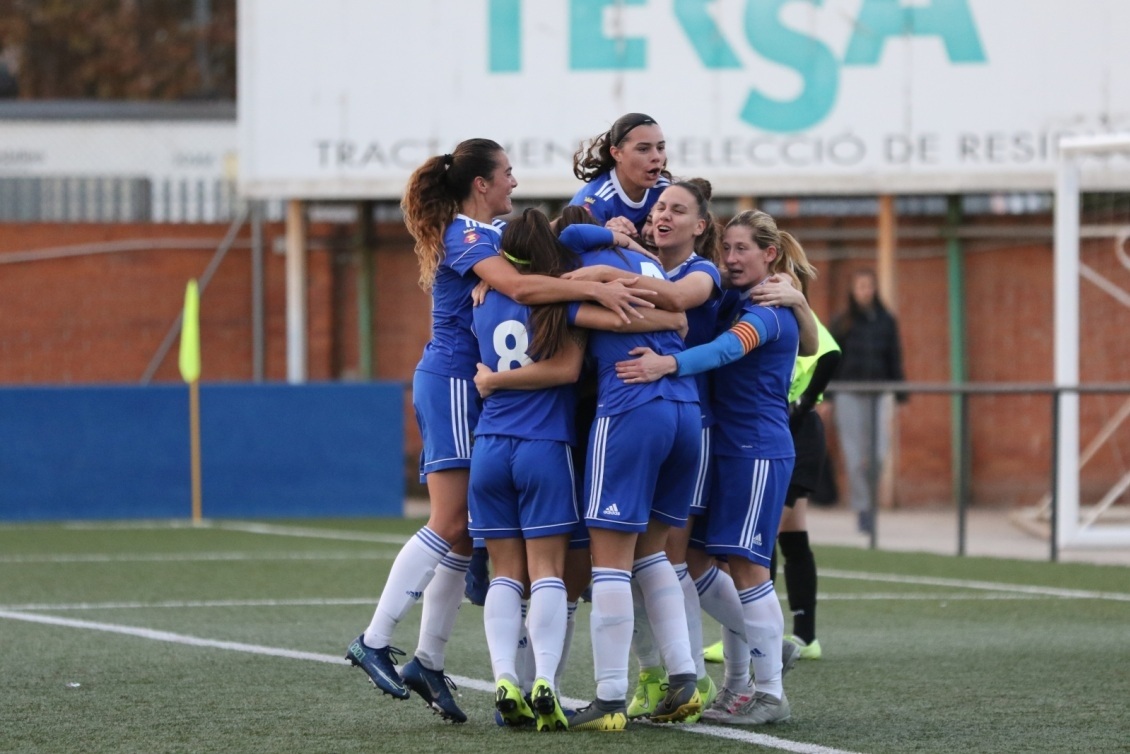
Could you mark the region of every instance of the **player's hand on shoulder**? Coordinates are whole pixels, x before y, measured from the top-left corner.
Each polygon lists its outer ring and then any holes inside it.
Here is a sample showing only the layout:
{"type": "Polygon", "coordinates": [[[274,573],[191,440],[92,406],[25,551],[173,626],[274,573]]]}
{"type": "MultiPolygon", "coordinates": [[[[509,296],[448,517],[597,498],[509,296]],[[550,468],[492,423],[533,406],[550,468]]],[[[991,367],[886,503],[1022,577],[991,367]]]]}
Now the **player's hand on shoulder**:
{"type": "Polygon", "coordinates": [[[621,216],[610,218],[605,224],[605,228],[614,232],[622,233],[630,237],[634,237],[638,236],[638,232],[634,224],[628,218],[621,216]]]}
{"type": "Polygon", "coordinates": [[[598,287],[595,296],[596,302],[609,309],[619,314],[623,321],[631,323],[632,318],[642,318],[641,314],[636,311],[636,307],[654,308],[654,304],[645,297],[654,295],[654,292],[644,289],[635,288],[638,277],[619,279],[603,283],[598,287]]]}
{"type": "Polygon", "coordinates": [[[480,280],[473,290],[471,295],[474,306],[480,306],[485,300],[486,294],[491,290],[491,286],[484,280],[480,280]]]}

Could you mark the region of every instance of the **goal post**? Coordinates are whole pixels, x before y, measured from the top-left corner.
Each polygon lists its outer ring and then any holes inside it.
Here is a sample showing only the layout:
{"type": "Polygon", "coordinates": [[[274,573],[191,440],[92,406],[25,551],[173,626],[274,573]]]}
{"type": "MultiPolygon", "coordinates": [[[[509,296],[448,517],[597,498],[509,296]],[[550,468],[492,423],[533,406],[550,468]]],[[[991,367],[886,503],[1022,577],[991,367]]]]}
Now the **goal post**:
{"type": "MultiPolygon", "coordinates": [[[[1059,161],[1056,181],[1054,253],[1054,384],[1064,390],[1059,397],[1057,420],[1058,432],[1053,441],[1057,443],[1055,544],[1060,548],[1079,547],[1130,546],[1130,526],[1100,525],[1095,514],[1083,521],[1080,515],[1080,394],[1067,389],[1080,385],[1080,288],[1082,268],[1080,258],[1082,163],[1086,158],[1097,155],[1122,154],[1130,156],[1130,132],[1064,137],[1059,140],[1059,161]]],[[[1121,492],[1130,479],[1128,474],[1114,487],[1121,492]]],[[[1120,233],[1115,240],[1123,240],[1120,233]]]]}

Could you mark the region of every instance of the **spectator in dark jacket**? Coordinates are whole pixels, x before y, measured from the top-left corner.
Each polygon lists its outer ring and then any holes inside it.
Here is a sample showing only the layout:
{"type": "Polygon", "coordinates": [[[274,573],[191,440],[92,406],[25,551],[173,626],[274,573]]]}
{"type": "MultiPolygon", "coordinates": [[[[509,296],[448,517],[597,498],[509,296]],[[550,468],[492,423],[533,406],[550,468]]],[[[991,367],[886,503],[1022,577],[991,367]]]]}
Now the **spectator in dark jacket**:
{"type": "MultiPolygon", "coordinates": [[[[905,380],[897,322],[878,298],[876,276],[872,270],[861,270],[853,276],[847,311],[834,319],[830,331],[843,350],[837,380],[891,382],[905,380]]],[[[874,478],[879,479],[882,464],[888,453],[892,410],[891,396],[840,392],[835,397],[835,420],[849,482],[849,498],[852,509],[857,512],[860,531],[869,533],[873,526],[871,503],[872,494],[871,455],[874,446],[878,465],[874,478]]],[[[905,402],[906,394],[897,394],[899,402],[905,402]]]]}

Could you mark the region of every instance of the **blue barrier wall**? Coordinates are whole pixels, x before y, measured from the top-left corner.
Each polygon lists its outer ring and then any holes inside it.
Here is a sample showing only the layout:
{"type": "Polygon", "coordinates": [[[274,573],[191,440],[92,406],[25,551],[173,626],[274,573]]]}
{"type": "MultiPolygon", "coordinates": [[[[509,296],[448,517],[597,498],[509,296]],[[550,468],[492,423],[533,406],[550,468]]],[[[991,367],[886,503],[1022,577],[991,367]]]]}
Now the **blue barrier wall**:
{"type": "MultiPolygon", "coordinates": [[[[402,516],[404,491],[403,386],[399,383],[334,384],[298,385],[203,384],[200,389],[203,516],[210,517],[402,516]]],[[[188,518],[191,514],[191,492],[188,387],[183,386],[0,388],[0,521],[145,518],[188,518]]]]}

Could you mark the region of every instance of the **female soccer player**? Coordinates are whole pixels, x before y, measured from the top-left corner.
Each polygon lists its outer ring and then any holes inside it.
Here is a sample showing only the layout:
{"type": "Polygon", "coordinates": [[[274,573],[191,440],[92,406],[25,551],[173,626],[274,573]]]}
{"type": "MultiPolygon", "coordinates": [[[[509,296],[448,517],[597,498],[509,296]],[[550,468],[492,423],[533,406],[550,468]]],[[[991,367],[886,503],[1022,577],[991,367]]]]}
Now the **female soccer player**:
{"type": "MultiPolygon", "coordinates": [[[[568,331],[564,306],[525,307],[492,290],[473,314],[482,357],[475,382],[485,400],[476,435],[471,468],[471,532],[485,539],[497,572],[487,593],[484,618],[497,686],[496,705],[505,723],[519,726],[534,718],[519,688],[517,646],[522,625],[521,602],[528,582],[531,592],[527,624],[536,667],[531,696],[539,730],[560,730],[567,726],[556,697],[554,677],[558,672],[564,645],[566,600],[562,578],[569,535],[579,520],[569,446],[574,442],[573,388],[583,362],[583,334],[568,331]]],[[[526,274],[558,275],[580,264],[577,256],[557,240],[546,216],[532,208],[506,227],[503,236],[504,256],[526,274]]],[[[589,327],[617,328],[622,324],[612,312],[585,304],[574,319],[589,327]]],[[[650,309],[646,320],[636,320],[628,327],[652,329],[666,323],[681,324],[686,318],[650,309]],[[648,316],[659,324],[646,324],[648,316]]]]}
{"type": "MultiPolygon", "coordinates": [[[[668,528],[685,524],[698,463],[700,419],[697,390],[691,379],[669,380],[654,386],[628,387],[615,378],[614,364],[636,346],[648,345],[668,354],[682,350],[682,340],[671,334],[590,333],[588,352],[596,366],[598,383],[596,420],[590,433],[585,493],[593,572],[591,632],[597,681],[596,699],[573,718],[571,729],[618,730],[625,726],[628,667],[633,619],[630,578],[638,577],[669,676],[667,693],[650,716],[655,721],[677,721],[701,711],[679,582],[663,550],[668,528]]],[[[606,265],[642,275],[664,278],[663,272],[649,259],[634,252],[609,248],[584,253],[584,265],[606,265]]]]}
{"type": "Polygon", "coordinates": [[[585,207],[601,224],[637,237],[651,209],[669,180],[666,170],[666,142],[661,128],[650,116],[640,113],[628,113],[615,121],[610,129],[582,146],[574,156],[574,175],[587,184],[576,193],[570,204],[585,207]]]}
{"type": "MultiPolygon", "coordinates": [[[[650,277],[640,281],[639,285],[657,291],[657,306],[687,311],[689,329],[685,339],[687,347],[707,342],[715,335],[718,305],[721,298],[721,276],[715,263],[719,256],[719,233],[709,206],[711,187],[708,181],[697,179],[670,185],[662,192],[648,217],[652,240],[669,281],[650,277]]],[[[666,677],[644,608],[645,602],[637,580],[632,580],[635,611],[635,648],[640,664],[639,680],[627,712],[629,719],[650,715],[662,699],[666,677]]],[[[691,528],[689,524],[683,527],[672,527],[668,534],[665,550],[678,578],[684,597],[689,636],[700,695],[705,707],[713,701],[716,691],[703,663],[700,645],[702,637],[701,614],[697,591],[687,568],[687,545],[691,528]]],[[[706,374],[696,375],[701,409],[700,458],[690,511],[691,517],[701,515],[705,509],[705,495],[709,491],[710,465],[709,436],[714,420],[709,404],[706,374]]],[[[590,266],[569,275],[588,279],[611,280],[631,273],[614,267],[590,266]]],[[[701,552],[702,572],[708,567],[710,558],[701,552]]]]}
{"type": "Polygon", "coordinates": [[[402,204],[407,227],[416,240],[421,286],[432,293],[432,335],[413,378],[413,402],[424,445],[421,461],[421,479],[428,484],[431,509],[427,524],[398,553],[369,626],[348,648],[347,659],[362,667],[378,690],[403,700],[414,691],[444,719],[462,723],[467,719],[450,692],[451,681],[443,673],[445,650],[463,595],[471,543],[467,533],[467,495],[472,433],[480,411],[480,401],[471,386],[479,356],[471,325],[472,311],[471,292],[480,279],[524,305],[574,300],[593,300],[616,311],[627,322],[636,315],[633,305],[647,307],[652,305],[623,284],[601,285],[540,275],[521,275],[500,254],[500,230],[492,220],[512,211],[510,194],[517,185],[506,153],[495,141],[473,138],[460,143],[453,153],[429,158],[410,178],[402,204]],[[399,674],[393,665],[404,653],[389,644],[396,625],[421,596],[425,597],[419,643],[414,657],[399,674]]]}
{"type": "MultiPolygon", "coordinates": [[[[753,725],[788,720],[791,711],[781,683],[784,620],[769,576],[769,565],[795,455],[788,425],[788,392],[801,334],[793,310],[771,308],[747,302],[731,328],[707,344],[673,355],[661,355],[643,347],[632,351],[637,358],[616,364],[617,374],[628,384],[647,384],[666,375],[683,376],[713,369],[717,427],[715,447],[716,473],[707,532],[707,552],[729,556],[731,572],[742,603],[746,639],[749,644],[757,689],[752,698],[732,714],[707,712],[703,718],[732,723],[753,725]]],[[[771,263],[781,254],[803,260],[803,251],[790,234],[779,231],[773,219],[763,212],[747,211],[730,220],[723,237],[724,260],[734,287],[749,290],[769,277],[771,263]]]]}
{"type": "MultiPolygon", "coordinates": [[[[475,435],[470,474],[470,534],[484,539],[495,570],[484,604],[484,625],[496,683],[496,707],[508,725],[523,725],[535,718],[520,689],[517,665],[518,644],[522,626],[522,603],[529,583],[527,628],[536,668],[531,698],[539,730],[564,730],[568,725],[556,697],[554,682],[564,643],[566,604],[564,564],[569,535],[579,520],[570,448],[574,441],[574,384],[580,372],[584,354],[583,337],[570,334],[564,305],[527,307],[492,289],[472,314],[482,363],[495,372],[519,371],[535,361],[559,364],[560,385],[539,390],[487,390],[475,435]]],[[[553,239],[547,218],[535,210],[527,210],[518,221],[508,224],[502,236],[504,256],[522,272],[557,276],[580,264],[561,244],[530,243],[531,228],[539,221],[545,224],[544,236],[553,239]]]]}

